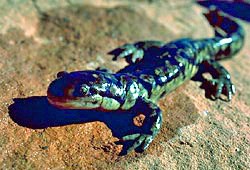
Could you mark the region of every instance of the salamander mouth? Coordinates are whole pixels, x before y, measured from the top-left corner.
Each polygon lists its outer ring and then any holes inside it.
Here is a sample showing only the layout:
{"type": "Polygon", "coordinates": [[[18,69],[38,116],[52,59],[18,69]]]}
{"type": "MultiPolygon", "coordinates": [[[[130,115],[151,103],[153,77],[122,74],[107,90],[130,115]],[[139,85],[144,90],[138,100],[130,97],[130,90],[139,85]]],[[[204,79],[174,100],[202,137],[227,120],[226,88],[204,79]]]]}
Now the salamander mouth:
{"type": "Polygon", "coordinates": [[[100,107],[103,99],[102,96],[98,95],[94,95],[90,97],[60,97],[54,96],[49,93],[47,94],[47,98],[49,102],[49,103],[56,107],[64,109],[95,109],[100,107]]]}

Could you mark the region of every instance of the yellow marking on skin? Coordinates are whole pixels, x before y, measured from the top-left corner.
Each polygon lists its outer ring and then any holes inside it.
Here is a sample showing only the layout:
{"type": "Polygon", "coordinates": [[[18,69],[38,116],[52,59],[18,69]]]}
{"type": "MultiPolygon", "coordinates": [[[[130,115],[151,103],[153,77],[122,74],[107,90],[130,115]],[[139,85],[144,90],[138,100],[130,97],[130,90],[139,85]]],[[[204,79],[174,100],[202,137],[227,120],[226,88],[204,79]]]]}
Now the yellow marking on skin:
{"type": "Polygon", "coordinates": [[[95,89],[98,91],[106,91],[107,87],[108,87],[108,83],[104,82],[100,84],[96,84],[91,87],[95,89]]]}
{"type": "Polygon", "coordinates": [[[159,58],[162,59],[167,57],[170,58],[171,56],[168,51],[165,51],[161,56],[160,54],[159,58]]]}
{"type": "Polygon", "coordinates": [[[116,110],[120,107],[120,103],[114,99],[113,98],[103,97],[103,102],[101,103],[101,107],[107,110],[116,110]]]}
{"type": "Polygon", "coordinates": [[[144,98],[148,98],[148,90],[145,89],[142,84],[139,84],[138,88],[139,86],[139,91],[140,95],[138,95],[144,98]]]}
{"type": "Polygon", "coordinates": [[[164,74],[164,67],[159,67],[155,69],[155,74],[159,76],[163,76],[164,74]]]}
{"type": "Polygon", "coordinates": [[[170,67],[171,67],[171,65],[169,61],[167,60],[165,60],[165,64],[167,68],[170,67]]]}
{"type": "Polygon", "coordinates": [[[124,92],[124,90],[120,88],[115,85],[113,85],[110,87],[110,91],[112,95],[117,96],[122,96],[124,92]]]}
{"type": "Polygon", "coordinates": [[[164,86],[157,85],[156,88],[154,88],[152,89],[152,93],[150,99],[153,101],[157,101],[159,97],[165,90],[166,89],[162,88],[164,86]]]}
{"type": "Polygon", "coordinates": [[[98,95],[95,95],[91,97],[78,97],[71,99],[65,100],[62,102],[59,100],[53,100],[49,98],[49,102],[56,106],[64,108],[77,109],[92,109],[100,107],[100,106],[102,102],[102,96],[98,95]]]}
{"type": "Polygon", "coordinates": [[[167,59],[165,62],[165,67],[167,68],[164,73],[164,74],[168,74],[169,72],[169,74],[173,72],[174,72],[174,70],[178,69],[178,66],[174,65],[172,65],[167,59]]]}
{"type": "Polygon", "coordinates": [[[87,94],[90,88],[88,85],[84,84],[81,86],[81,92],[83,95],[87,94]]]}
{"type": "Polygon", "coordinates": [[[100,77],[96,74],[93,74],[92,73],[93,77],[97,78],[100,77]]]}
{"type": "Polygon", "coordinates": [[[166,60],[165,63],[165,67],[168,69],[165,70],[163,75],[160,76],[164,76],[171,77],[178,72],[178,67],[179,66],[170,64],[170,62],[166,60]]]}
{"type": "Polygon", "coordinates": [[[155,102],[159,99],[164,92],[167,94],[171,92],[179,86],[184,82],[190,78],[188,78],[184,79],[183,75],[181,75],[167,83],[162,86],[158,86],[152,90],[152,95],[151,93],[150,99],[155,102]]]}
{"type": "Polygon", "coordinates": [[[185,65],[189,64],[186,62],[188,62],[186,58],[184,58],[179,55],[178,54],[175,58],[178,62],[185,66],[185,65]]]}
{"type": "Polygon", "coordinates": [[[141,74],[140,77],[142,80],[151,84],[153,84],[155,80],[153,76],[145,74],[141,74]]]}
{"type": "Polygon", "coordinates": [[[192,56],[193,58],[194,54],[193,50],[190,49],[192,48],[185,48],[184,51],[188,56],[192,56]]]}
{"type": "Polygon", "coordinates": [[[140,90],[137,84],[135,82],[131,84],[127,93],[126,97],[125,97],[126,99],[124,103],[121,108],[121,109],[126,110],[127,110],[134,106],[137,98],[138,98],[140,91],[138,90],[140,90]]]}
{"type": "Polygon", "coordinates": [[[81,101],[81,99],[79,100],[71,100],[67,102],[66,101],[64,105],[68,105],[72,107],[72,108],[79,109],[91,109],[98,108],[100,106],[100,102],[95,104],[91,103],[92,102],[87,102],[81,101]]]}
{"type": "Polygon", "coordinates": [[[161,76],[160,78],[163,83],[166,83],[167,81],[167,76],[161,76]]]}
{"type": "Polygon", "coordinates": [[[127,110],[134,106],[136,102],[136,99],[134,99],[126,98],[126,99],[124,103],[121,108],[121,109],[126,110],[127,110]]]}

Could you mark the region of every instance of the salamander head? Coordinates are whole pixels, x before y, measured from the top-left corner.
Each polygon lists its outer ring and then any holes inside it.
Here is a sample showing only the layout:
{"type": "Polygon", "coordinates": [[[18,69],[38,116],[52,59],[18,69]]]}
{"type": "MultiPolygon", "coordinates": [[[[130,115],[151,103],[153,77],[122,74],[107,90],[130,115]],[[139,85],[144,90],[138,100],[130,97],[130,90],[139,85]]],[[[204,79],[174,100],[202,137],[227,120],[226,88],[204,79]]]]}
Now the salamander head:
{"type": "Polygon", "coordinates": [[[77,72],[73,72],[69,73],[63,72],[58,72],[56,80],[52,81],[48,88],[47,94],[49,102],[53,105],[60,108],[71,109],[92,109],[101,108],[106,109],[105,103],[106,101],[105,96],[107,96],[107,91],[109,91],[111,85],[111,81],[107,74],[109,73],[105,73],[97,71],[81,71],[77,72]]]}

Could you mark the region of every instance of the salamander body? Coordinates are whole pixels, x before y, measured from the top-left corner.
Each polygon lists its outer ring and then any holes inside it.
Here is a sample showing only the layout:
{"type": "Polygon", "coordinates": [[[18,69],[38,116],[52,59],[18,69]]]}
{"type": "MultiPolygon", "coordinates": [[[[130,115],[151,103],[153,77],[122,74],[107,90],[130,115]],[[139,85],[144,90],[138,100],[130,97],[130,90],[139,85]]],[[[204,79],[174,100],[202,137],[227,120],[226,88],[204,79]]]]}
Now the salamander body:
{"type": "Polygon", "coordinates": [[[121,138],[125,141],[130,140],[134,140],[134,144],[127,150],[128,152],[135,149],[145,150],[160,131],[162,120],[162,114],[160,109],[156,103],[160,97],[172,91],[201,72],[209,72],[213,78],[208,81],[215,90],[212,95],[215,99],[219,98],[223,92],[229,101],[235,92],[235,88],[231,81],[230,75],[225,68],[218,63],[218,60],[232,57],[242,48],[244,40],[244,32],[241,26],[228,17],[215,10],[211,10],[205,15],[215,32],[215,37],[195,40],[190,38],[181,39],[167,43],[156,41],[143,41],[132,44],[126,44],[110,52],[114,57],[114,61],[118,58],[125,58],[129,65],[116,73],[112,73],[108,70],[104,69],[99,69],[91,71],[80,71],[68,73],[66,72],[59,72],[56,80],[52,81],[48,89],[48,101],[53,105],[60,108],[73,109],[96,109],[101,111],[128,110],[133,111],[133,113],[141,113],[145,114],[145,119],[143,125],[145,127],[145,133],[130,134],[121,138]]]}

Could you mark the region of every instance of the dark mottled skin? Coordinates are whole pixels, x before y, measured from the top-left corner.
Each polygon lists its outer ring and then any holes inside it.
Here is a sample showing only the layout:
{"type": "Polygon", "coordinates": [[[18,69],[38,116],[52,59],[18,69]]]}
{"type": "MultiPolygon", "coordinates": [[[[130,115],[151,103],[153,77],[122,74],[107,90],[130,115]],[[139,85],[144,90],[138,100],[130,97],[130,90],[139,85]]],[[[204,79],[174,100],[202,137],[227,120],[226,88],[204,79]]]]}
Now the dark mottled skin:
{"type": "Polygon", "coordinates": [[[197,40],[187,38],[167,43],[156,41],[144,41],[133,44],[126,44],[110,52],[114,57],[114,61],[118,58],[125,58],[129,65],[123,69],[116,73],[111,73],[109,70],[100,68],[94,71],[62,72],[58,73],[58,78],[51,83],[48,89],[48,99],[50,103],[59,108],[76,109],[96,109],[101,111],[120,110],[130,110],[136,113],[144,113],[146,117],[143,124],[144,133],[131,134],[123,137],[122,140],[134,140],[134,144],[126,151],[128,152],[134,149],[145,150],[159,132],[162,121],[162,116],[161,111],[156,103],[159,98],[175,89],[186,81],[196,76],[202,72],[209,72],[213,78],[207,81],[215,90],[211,95],[216,99],[220,97],[223,92],[229,101],[235,92],[235,88],[231,81],[230,76],[226,69],[217,62],[218,60],[231,57],[237,53],[242,48],[244,39],[244,32],[240,25],[239,25],[228,17],[221,14],[216,10],[212,10],[205,15],[209,22],[214,28],[216,37],[197,40]]]}

